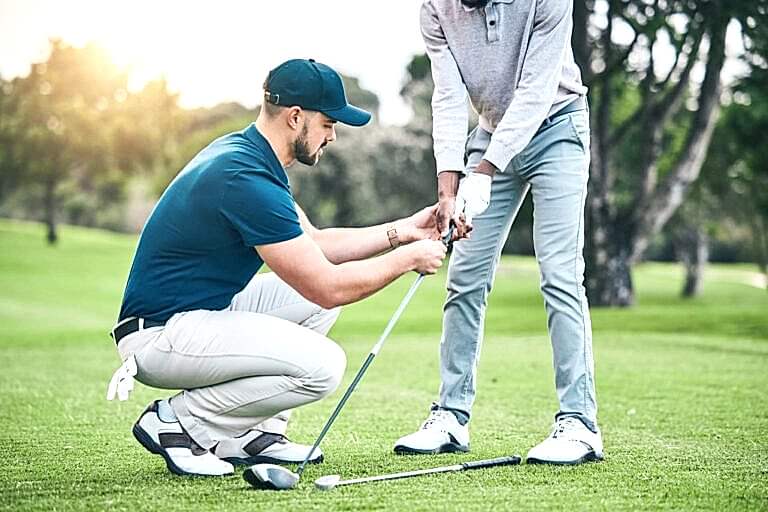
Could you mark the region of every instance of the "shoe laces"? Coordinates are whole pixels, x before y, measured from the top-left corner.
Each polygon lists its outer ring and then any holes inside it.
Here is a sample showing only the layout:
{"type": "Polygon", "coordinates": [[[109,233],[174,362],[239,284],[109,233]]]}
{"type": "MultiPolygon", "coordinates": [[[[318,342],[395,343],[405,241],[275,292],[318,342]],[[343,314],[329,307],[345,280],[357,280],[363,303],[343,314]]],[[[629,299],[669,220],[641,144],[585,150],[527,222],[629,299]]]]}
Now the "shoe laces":
{"type": "Polygon", "coordinates": [[[447,432],[447,423],[450,419],[449,415],[452,416],[454,415],[450,411],[442,410],[432,410],[429,416],[422,426],[422,430],[430,428],[434,426],[438,428],[443,432],[447,432]]]}
{"type": "Polygon", "coordinates": [[[576,418],[572,417],[560,418],[557,422],[556,422],[551,435],[552,438],[556,438],[563,437],[568,438],[577,432],[583,429],[583,424],[576,418]]]}

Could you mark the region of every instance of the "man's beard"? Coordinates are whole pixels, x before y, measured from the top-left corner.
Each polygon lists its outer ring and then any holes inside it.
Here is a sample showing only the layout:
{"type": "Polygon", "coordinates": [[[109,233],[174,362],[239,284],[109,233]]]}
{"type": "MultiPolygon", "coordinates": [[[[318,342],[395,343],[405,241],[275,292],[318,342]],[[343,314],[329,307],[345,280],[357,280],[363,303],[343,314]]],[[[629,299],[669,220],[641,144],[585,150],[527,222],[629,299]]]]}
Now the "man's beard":
{"type": "Polygon", "coordinates": [[[307,139],[308,131],[307,125],[305,123],[301,132],[297,138],[293,143],[293,150],[295,158],[301,163],[310,166],[314,166],[319,160],[320,149],[321,149],[326,145],[324,144],[315,152],[311,154],[307,139]]]}
{"type": "Polygon", "coordinates": [[[472,8],[484,8],[489,2],[489,0],[461,0],[461,3],[467,7],[472,8]]]}

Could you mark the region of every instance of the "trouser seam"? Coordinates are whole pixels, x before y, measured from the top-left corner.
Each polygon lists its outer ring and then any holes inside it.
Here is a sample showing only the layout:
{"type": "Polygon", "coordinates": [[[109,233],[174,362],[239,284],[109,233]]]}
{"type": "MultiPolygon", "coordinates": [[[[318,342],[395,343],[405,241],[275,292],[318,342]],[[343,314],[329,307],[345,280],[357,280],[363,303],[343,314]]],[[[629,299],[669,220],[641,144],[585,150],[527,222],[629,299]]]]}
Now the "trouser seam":
{"type": "Polygon", "coordinates": [[[580,239],[582,239],[582,224],[584,215],[583,211],[586,191],[586,179],[580,197],[580,209],[579,220],[577,230],[576,256],[574,260],[574,274],[576,286],[576,295],[579,301],[580,319],[582,326],[582,351],[585,373],[585,377],[583,387],[583,405],[584,413],[589,420],[588,399],[591,378],[587,354],[587,337],[584,307],[582,293],[582,289],[578,273],[580,239]]]}

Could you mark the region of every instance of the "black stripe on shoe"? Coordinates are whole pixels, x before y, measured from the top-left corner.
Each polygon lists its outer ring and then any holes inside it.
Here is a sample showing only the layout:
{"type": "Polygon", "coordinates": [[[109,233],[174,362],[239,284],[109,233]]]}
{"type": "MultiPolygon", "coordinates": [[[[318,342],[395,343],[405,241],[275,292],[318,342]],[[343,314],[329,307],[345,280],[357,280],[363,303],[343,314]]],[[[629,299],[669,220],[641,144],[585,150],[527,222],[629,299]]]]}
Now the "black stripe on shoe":
{"type": "MultiPolygon", "coordinates": [[[[286,444],[291,441],[283,435],[267,432],[263,432],[243,447],[243,451],[249,456],[245,457],[222,457],[222,459],[234,465],[249,465],[266,463],[273,464],[297,464],[303,461],[292,461],[281,459],[261,454],[263,451],[274,444],[286,444]]],[[[325,456],[321,455],[308,461],[311,464],[317,464],[323,462],[325,456]]]]}
{"type": "Polygon", "coordinates": [[[256,437],[242,448],[250,456],[257,456],[265,449],[275,444],[286,444],[288,441],[286,437],[282,435],[266,432],[264,432],[256,437]]]}

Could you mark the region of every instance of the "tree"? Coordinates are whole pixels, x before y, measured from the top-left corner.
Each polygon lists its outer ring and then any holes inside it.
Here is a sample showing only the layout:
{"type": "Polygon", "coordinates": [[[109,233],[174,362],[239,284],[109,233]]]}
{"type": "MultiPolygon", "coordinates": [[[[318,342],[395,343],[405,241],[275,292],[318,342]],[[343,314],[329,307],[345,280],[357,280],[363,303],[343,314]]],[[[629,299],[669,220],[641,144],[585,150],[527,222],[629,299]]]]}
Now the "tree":
{"type": "Polygon", "coordinates": [[[111,208],[117,215],[128,172],[136,169],[154,167],[157,159],[168,158],[165,146],[175,139],[176,97],[168,93],[166,83],[162,80],[150,83],[136,95],[127,91],[127,74],[113,65],[105,51],[94,44],[77,49],[54,39],[48,59],[32,65],[30,75],[2,83],[0,134],[0,199],[6,199],[12,191],[23,191],[30,200],[26,207],[40,213],[47,227],[47,241],[52,244],[58,240],[57,225],[65,208],[70,216],[67,220],[86,225],[93,224],[101,211],[111,208]]]}
{"type": "Polygon", "coordinates": [[[712,146],[702,173],[701,191],[695,197],[705,194],[710,197],[712,215],[716,215],[747,227],[749,231],[752,257],[764,274],[768,274],[768,153],[765,149],[765,135],[768,131],[768,70],[756,67],[748,77],[740,82],[735,88],[737,100],[726,108],[721,122],[718,126],[712,146]]]}
{"type": "Polygon", "coordinates": [[[728,24],[735,19],[743,25],[750,16],[765,17],[765,6],[759,3],[716,0],[576,0],[574,8],[574,46],[577,59],[592,90],[592,139],[590,187],[587,209],[587,288],[590,301],[596,305],[628,306],[635,300],[630,270],[643,256],[650,243],[681,205],[691,185],[698,177],[719,115],[722,86],[720,75],[725,59],[725,37],[728,24]],[[675,55],[668,69],[661,69],[656,56],[670,50],[675,55]],[[702,80],[693,80],[697,66],[703,66],[702,80]],[[673,126],[683,126],[684,130],[674,133],[673,126]],[[620,39],[621,33],[632,34],[625,40],[620,39]]]}

